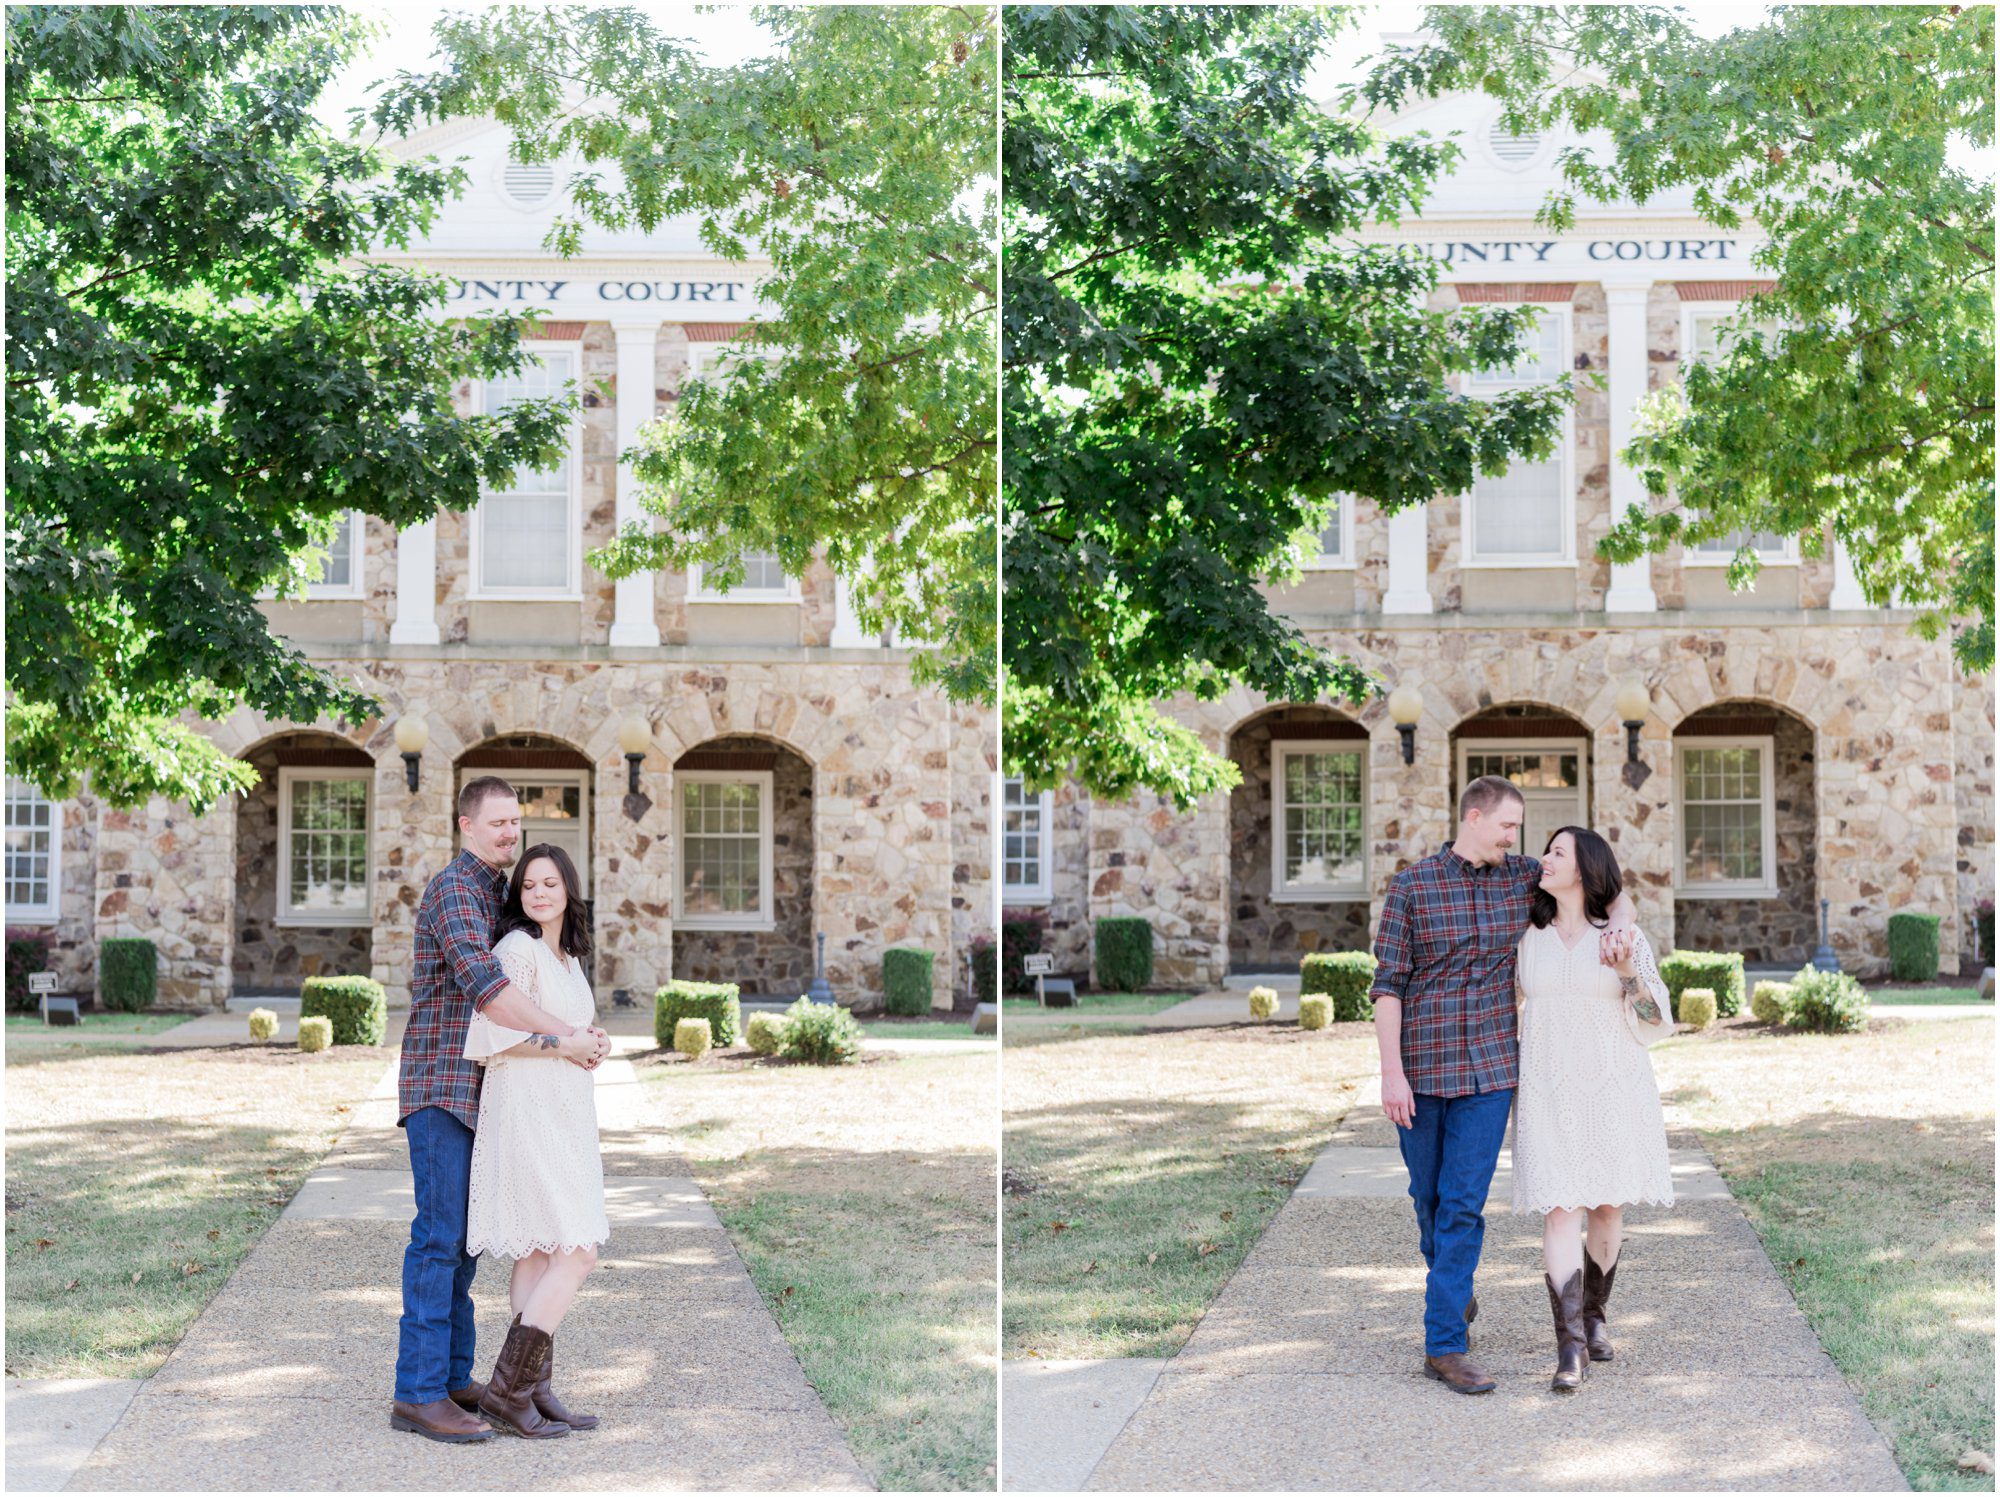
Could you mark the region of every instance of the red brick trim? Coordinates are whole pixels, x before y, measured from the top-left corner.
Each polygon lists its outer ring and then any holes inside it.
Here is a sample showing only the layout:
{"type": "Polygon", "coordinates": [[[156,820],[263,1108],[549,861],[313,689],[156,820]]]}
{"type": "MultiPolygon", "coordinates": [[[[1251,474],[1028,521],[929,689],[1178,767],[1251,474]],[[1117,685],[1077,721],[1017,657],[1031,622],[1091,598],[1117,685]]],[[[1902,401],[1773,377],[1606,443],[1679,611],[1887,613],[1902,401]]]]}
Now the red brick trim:
{"type": "Polygon", "coordinates": [[[1304,740],[1365,740],[1370,736],[1367,730],[1359,724],[1343,720],[1334,722],[1290,724],[1278,724],[1272,728],[1270,736],[1272,742],[1304,740]]]}
{"type": "Polygon", "coordinates": [[[513,748],[501,746],[481,746],[468,751],[456,761],[457,767],[466,769],[513,770],[536,769],[593,769],[591,761],[577,751],[567,748],[513,748]]]}
{"type": "Polygon", "coordinates": [[[1775,290],[1775,280],[1739,280],[1723,282],[1681,281],[1674,283],[1680,300],[1740,301],[1752,295],[1775,290]]]}
{"type": "Polygon", "coordinates": [[[1458,735],[1481,739],[1529,739],[1553,737],[1572,738],[1588,735],[1586,728],[1574,719],[1550,715],[1530,718],[1498,718],[1487,722],[1476,716],[1461,724],[1454,732],[1458,735]]]}
{"type": "Polygon", "coordinates": [[[555,340],[574,341],[582,338],[586,324],[582,321],[544,321],[535,329],[525,334],[528,340],[555,340]]]}
{"type": "Polygon", "coordinates": [[[373,768],[375,763],[373,758],[363,750],[350,746],[317,746],[280,747],[273,752],[276,764],[286,767],[332,768],[373,768]]]}
{"type": "Polygon", "coordinates": [[[735,771],[746,772],[776,770],[778,763],[778,753],[741,750],[698,750],[684,753],[674,766],[676,770],[735,771]]]}
{"type": "Polygon", "coordinates": [[[1576,283],[1458,283],[1455,287],[1460,304],[1489,303],[1534,303],[1565,302],[1572,301],[1576,283]]]}
{"type": "Polygon", "coordinates": [[[682,325],[689,341],[702,343],[729,341],[737,337],[748,324],[744,322],[728,323],[687,323],[682,325]]]}

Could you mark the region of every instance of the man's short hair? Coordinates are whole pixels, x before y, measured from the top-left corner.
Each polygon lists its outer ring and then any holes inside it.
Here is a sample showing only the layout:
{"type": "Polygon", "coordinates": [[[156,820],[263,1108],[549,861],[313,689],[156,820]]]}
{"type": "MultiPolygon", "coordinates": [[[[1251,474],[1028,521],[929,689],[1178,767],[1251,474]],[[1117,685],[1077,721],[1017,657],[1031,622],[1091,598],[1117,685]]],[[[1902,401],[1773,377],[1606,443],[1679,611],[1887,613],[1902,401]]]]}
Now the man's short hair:
{"type": "Polygon", "coordinates": [[[497,776],[482,776],[469,781],[458,794],[457,813],[460,818],[475,820],[487,798],[498,796],[519,798],[509,781],[497,776]]]}
{"type": "Polygon", "coordinates": [[[1482,776],[1469,783],[1462,792],[1459,805],[1459,814],[1462,821],[1475,809],[1483,815],[1491,814],[1498,805],[1511,800],[1525,805],[1525,800],[1520,791],[1506,778],[1498,776],[1482,776]]]}

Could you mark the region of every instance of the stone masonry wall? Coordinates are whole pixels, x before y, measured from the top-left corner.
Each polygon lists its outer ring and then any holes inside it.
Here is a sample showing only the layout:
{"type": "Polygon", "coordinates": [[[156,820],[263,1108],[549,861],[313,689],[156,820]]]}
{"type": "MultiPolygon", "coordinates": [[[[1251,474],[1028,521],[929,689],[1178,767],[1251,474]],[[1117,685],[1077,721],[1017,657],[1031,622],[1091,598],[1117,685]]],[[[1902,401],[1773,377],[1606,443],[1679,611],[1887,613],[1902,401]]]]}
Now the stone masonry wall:
{"type": "Polygon", "coordinates": [[[97,936],[94,919],[99,810],[97,799],[86,790],[60,804],[60,869],[61,889],[50,957],[51,969],[57,973],[58,991],[72,996],[95,993],[97,969],[97,936]]]}
{"type": "Polygon", "coordinates": [[[956,705],[952,710],[953,738],[949,756],[952,791],[951,851],[952,855],[952,930],[954,947],[961,955],[950,977],[953,994],[964,991],[963,957],[975,938],[996,936],[993,862],[995,843],[993,796],[998,759],[997,714],[991,709],[975,705],[956,705]]]}
{"type": "Polygon", "coordinates": [[[1957,824],[1957,865],[1959,891],[1961,975],[1976,976],[1981,966],[1975,911],[1978,901],[1995,899],[1994,820],[1995,699],[1992,674],[1969,678],[1956,674],[1950,723],[1957,757],[1953,784],[1957,824]]]}

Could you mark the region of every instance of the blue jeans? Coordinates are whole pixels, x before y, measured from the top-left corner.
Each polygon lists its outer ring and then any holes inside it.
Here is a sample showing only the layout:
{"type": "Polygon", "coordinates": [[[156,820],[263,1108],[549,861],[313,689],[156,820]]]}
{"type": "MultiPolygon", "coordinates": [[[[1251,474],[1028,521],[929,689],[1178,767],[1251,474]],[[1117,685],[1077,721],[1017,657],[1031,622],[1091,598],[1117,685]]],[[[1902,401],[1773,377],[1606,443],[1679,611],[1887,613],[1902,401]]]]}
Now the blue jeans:
{"type": "Polygon", "coordinates": [[[1505,1134],[1514,1092],[1508,1089],[1455,1097],[1415,1094],[1413,1126],[1398,1130],[1399,1145],[1410,1177],[1409,1193],[1415,1205],[1421,1248],[1428,1270],[1425,1295],[1425,1354],[1439,1356],[1468,1349],[1464,1311],[1472,1296],[1484,1235],[1483,1211],[1505,1134]]]}
{"type": "Polygon", "coordinates": [[[430,1106],[410,1114],[405,1123],[415,1189],[416,1212],[403,1262],[402,1303],[394,1399],[411,1405],[432,1402],[470,1381],[474,1352],[474,1310],[469,1291],[476,1272],[477,1256],[466,1253],[469,1182],[474,1132],[441,1107],[430,1106]]]}

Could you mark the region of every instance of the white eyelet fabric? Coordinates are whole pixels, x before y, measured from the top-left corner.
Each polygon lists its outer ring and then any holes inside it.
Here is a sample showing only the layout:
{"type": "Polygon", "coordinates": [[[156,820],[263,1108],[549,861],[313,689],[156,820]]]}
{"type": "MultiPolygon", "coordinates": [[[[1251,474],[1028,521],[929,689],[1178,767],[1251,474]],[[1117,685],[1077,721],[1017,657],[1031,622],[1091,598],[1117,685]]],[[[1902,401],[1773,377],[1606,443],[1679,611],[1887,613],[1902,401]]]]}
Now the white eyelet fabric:
{"type": "MultiPolygon", "coordinates": [[[[553,1055],[510,1056],[499,1053],[528,1038],[527,1032],[508,1030],[476,1014],[468,1030],[465,1054],[486,1066],[470,1174],[467,1250],[517,1259],[535,1251],[550,1252],[605,1243],[608,1236],[593,1073],[553,1055]]],[[[495,951],[512,984],[553,1017],[573,1025],[589,1024],[595,1017],[594,996],[578,962],[554,954],[544,942],[517,930],[502,938],[495,951]]]]}
{"type": "Polygon", "coordinates": [[[1660,1009],[1660,1023],[1644,1023],[1621,993],[1618,975],[1600,962],[1598,932],[1591,930],[1570,950],[1552,925],[1525,931],[1518,952],[1520,1072],[1512,1123],[1512,1205],[1518,1213],[1625,1204],[1673,1205],[1673,1189],[1662,1106],[1646,1046],[1673,1033],[1666,990],[1647,940],[1635,931],[1633,965],[1643,987],[1660,1009]]]}

